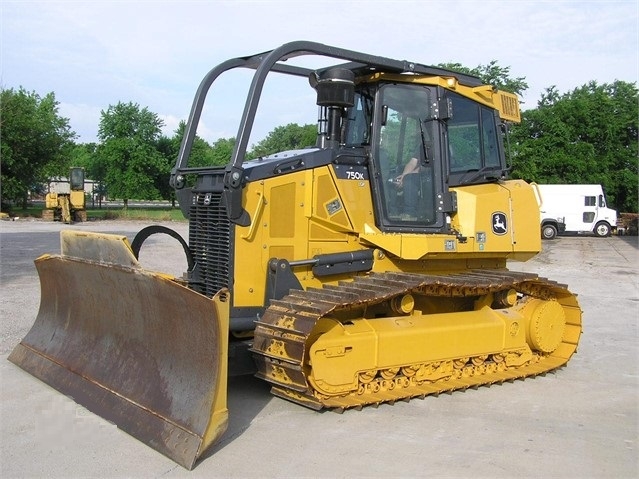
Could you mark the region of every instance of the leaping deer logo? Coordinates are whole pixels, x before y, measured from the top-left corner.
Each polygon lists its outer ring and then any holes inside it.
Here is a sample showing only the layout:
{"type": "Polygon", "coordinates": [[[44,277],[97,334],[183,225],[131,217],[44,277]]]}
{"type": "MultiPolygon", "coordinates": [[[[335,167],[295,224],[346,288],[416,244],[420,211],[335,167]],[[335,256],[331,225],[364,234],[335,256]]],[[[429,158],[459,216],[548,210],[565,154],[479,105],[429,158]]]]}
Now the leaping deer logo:
{"type": "Polygon", "coordinates": [[[492,230],[494,234],[498,235],[502,235],[506,234],[508,230],[507,221],[507,216],[502,212],[496,212],[492,214],[492,230]]]}

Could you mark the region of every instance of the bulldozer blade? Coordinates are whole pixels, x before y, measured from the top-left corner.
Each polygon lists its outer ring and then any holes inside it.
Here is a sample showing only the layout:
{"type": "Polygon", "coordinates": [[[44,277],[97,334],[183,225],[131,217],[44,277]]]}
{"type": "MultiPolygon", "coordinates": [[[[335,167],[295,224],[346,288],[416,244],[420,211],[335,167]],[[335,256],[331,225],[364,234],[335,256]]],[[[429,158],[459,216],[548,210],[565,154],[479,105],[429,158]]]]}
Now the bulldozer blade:
{"type": "Polygon", "coordinates": [[[200,455],[224,433],[228,424],[227,397],[227,362],[229,323],[228,291],[222,290],[212,300],[189,289],[163,274],[146,271],[139,265],[125,236],[63,231],[61,235],[62,255],[43,255],[35,261],[41,284],[41,305],[34,325],[9,356],[10,361],[184,467],[191,470],[200,455]]]}

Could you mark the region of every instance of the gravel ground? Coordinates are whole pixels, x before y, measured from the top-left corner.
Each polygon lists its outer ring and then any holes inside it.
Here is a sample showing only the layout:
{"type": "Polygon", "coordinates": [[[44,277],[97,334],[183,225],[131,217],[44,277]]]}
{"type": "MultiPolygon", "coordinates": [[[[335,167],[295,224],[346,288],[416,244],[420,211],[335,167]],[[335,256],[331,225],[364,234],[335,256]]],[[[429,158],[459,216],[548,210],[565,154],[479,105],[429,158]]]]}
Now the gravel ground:
{"type": "MultiPolygon", "coordinates": [[[[40,254],[58,251],[58,231],[69,226],[38,221],[0,221],[0,318],[0,429],[1,439],[0,474],[3,478],[24,477],[256,477],[487,477],[638,478],[638,376],[637,329],[639,298],[637,238],[564,237],[544,243],[544,251],[531,262],[509,264],[512,270],[531,271],[568,285],[580,297],[584,327],[579,349],[567,367],[543,377],[417,400],[338,414],[315,412],[270,396],[267,386],[250,375],[229,380],[230,427],[220,443],[190,473],[6,361],[9,352],[29,330],[38,312],[39,284],[32,260],[40,254]]],[[[175,239],[153,238],[142,250],[141,261],[148,268],[180,275],[184,269],[185,259],[175,239]]],[[[122,233],[131,239],[147,223],[124,221],[103,221],[70,226],[75,229],[122,233]]],[[[169,224],[186,237],[187,223],[169,224]]]]}

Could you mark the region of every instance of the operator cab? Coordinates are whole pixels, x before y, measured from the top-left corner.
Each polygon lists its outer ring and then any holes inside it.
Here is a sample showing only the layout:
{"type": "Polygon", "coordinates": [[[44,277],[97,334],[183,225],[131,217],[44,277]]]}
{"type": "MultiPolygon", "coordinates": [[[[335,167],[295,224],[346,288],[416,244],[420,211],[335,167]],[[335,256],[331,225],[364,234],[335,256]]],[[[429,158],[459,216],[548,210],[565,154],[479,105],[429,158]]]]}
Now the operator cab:
{"type": "Polygon", "coordinates": [[[504,177],[506,171],[501,138],[497,126],[501,123],[498,112],[438,86],[379,82],[374,84],[361,84],[355,93],[354,104],[347,112],[345,147],[370,147],[369,166],[378,226],[385,231],[425,230],[431,232],[444,232],[447,228],[447,215],[455,212],[455,198],[449,187],[492,182],[504,177]]]}

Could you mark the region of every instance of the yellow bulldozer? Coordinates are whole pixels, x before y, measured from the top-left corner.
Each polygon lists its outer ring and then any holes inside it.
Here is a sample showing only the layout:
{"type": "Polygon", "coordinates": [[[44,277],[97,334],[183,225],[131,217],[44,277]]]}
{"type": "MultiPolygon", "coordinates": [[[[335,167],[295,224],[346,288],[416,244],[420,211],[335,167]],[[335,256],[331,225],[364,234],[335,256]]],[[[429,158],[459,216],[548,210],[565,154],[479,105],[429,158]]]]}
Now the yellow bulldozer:
{"type": "Polygon", "coordinates": [[[45,198],[45,208],[42,213],[42,219],[49,221],[60,221],[69,224],[75,222],[82,222],[87,220],[85,193],[84,188],[85,170],[81,167],[71,167],[68,182],[58,182],[55,187],[55,191],[50,191],[45,198]]]}
{"type": "Polygon", "coordinates": [[[509,179],[505,148],[508,123],[520,121],[518,96],[483,84],[479,78],[413,62],[396,60],[300,40],[270,51],[226,61],[208,72],[197,91],[175,167],[169,179],[189,224],[188,241],[164,226],[145,227],[130,244],[125,236],[63,230],[61,254],[45,255],[35,260],[41,283],[41,306],[33,327],[9,357],[11,361],[188,469],[225,432],[228,416],[226,401],[228,358],[240,351],[253,357],[255,375],[270,383],[274,395],[313,409],[353,409],[538,375],[565,365],[576,350],[581,332],[581,308],[567,287],[533,273],[508,271],[507,260],[527,261],[540,251],[539,212],[533,189],[525,181],[509,179]],[[269,75],[303,79],[315,91],[319,114],[316,144],[247,161],[247,146],[265,81],[269,75]],[[207,92],[223,73],[237,69],[255,70],[228,166],[189,166],[189,159],[207,92]],[[189,264],[183,279],[141,268],[137,258],[145,239],[159,232],[179,238],[189,264]],[[307,67],[314,58],[331,66],[307,67]]]}

